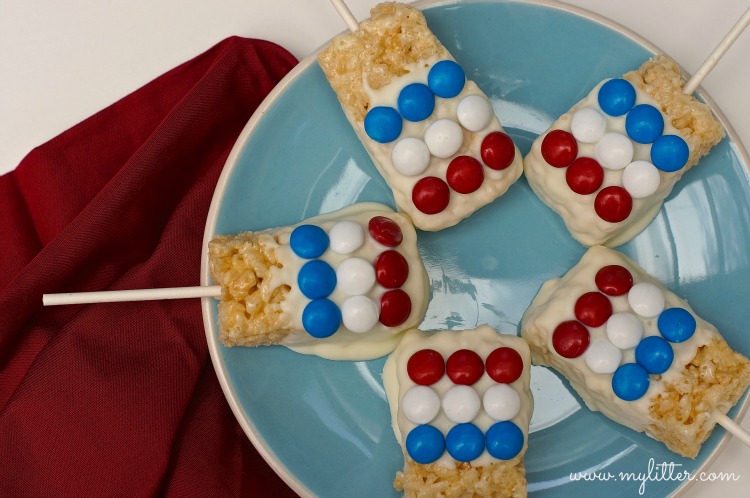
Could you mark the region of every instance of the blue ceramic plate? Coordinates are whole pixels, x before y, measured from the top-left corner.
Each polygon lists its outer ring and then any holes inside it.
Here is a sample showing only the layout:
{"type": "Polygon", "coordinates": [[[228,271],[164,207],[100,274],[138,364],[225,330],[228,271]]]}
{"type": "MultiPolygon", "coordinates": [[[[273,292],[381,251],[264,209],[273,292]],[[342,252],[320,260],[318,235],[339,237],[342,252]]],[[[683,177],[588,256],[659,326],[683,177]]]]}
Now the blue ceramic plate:
{"type": "MultiPolygon", "coordinates": [[[[204,299],[204,318],[213,361],[229,402],[249,438],[280,475],[301,495],[397,497],[390,483],[404,462],[392,432],[381,376],[384,359],[364,362],[338,362],[300,355],[281,347],[224,349],[217,340],[215,304],[204,299]]],[[[566,6],[547,2],[442,2],[422,5],[430,27],[493,102],[502,123],[525,155],[534,137],[605,77],[614,77],[638,66],[657,50],[648,42],[607,20],[566,6]]],[[[223,172],[206,226],[206,241],[212,236],[286,225],[360,201],[378,201],[394,206],[392,195],[347,122],[314,57],[303,61],[274,91],[244,130],[223,172]]],[[[431,280],[432,300],[421,328],[427,330],[472,328],[484,322],[504,333],[517,334],[522,315],[544,280],[564,274],[582,255],[585,249],[570,237],[559,217],[537,199],[523,177],[502,197],[453,228],[436,233],[420,233],[419,246],[431,280]]],[[[619,250],[636,260],[720,329],[734,349],[750,356],[750,336],[743,333],[750,322],[747,283],[750,279],[750,198],[747,156],[729,128],[729,136],[680,182],[648,229],[619,250]]],[[[717,429],[696,460],[683,459],[645,435],[628,430],[583,407],[566,382],[544,368],[534,367],[531,382],[536,404],[526,461],[530,496],[636,496],[640,482],[583,482],[570,479],[576,472],[646,473],[649,460],[679,464],[687,471],[701,470],[722,446],[723,429],[717,429]]],[[[647,482],[647,496],[668,496],[680,491],[681,480],[647,482]]],[[[204,285],[210,281],[205,256],[201,273],[204,285]]],[[[734,416],[748,407],[746,402],[729,413],[734,416]]]]}

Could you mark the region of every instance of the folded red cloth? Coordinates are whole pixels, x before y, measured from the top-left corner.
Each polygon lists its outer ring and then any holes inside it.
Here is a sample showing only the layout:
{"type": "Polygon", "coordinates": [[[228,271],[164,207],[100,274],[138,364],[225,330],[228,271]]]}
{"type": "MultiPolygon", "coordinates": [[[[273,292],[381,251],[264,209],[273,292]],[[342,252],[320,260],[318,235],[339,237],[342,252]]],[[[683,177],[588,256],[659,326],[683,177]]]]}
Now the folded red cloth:
{"type": "Polygon", "coordinates": [[[164,301],[42,308],[42,293],[198,285],[204,222],[219,173],[236,138],[263,98],[297,62],[285,49],[265,41],[230,38],[159,78],[31,152],[13,172],[0,177],[0,240],[3,250],[0,271],[0,497],[205,496],[295,496],[258,455],[236,422],[223,396],[208,355],[199,300],[164,301]]]}

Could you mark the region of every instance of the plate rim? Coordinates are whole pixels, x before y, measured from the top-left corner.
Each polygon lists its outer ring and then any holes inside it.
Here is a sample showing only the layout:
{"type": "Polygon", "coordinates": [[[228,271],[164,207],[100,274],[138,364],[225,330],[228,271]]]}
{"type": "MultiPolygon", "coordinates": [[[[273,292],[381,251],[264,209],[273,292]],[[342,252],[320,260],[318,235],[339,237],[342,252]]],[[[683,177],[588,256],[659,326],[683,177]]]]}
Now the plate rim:
{"type": "MultiPolygon", "coordinates": [[[[224,194],[239,157],[256,128],[260,125],[266,113],[299,76],[317,62],[317,55],[331,42],[332,37],[304,58],[288,73],[277,84],[261,102],[244,127],[234,144],[226,160],[216,185],[209,208],[204,229],[200,270],[200,282],[202,286],[212,285],[208,255],[208,242],[213,238],[224,194]]],[[[225,364],[222,360],[216,327],[212,315],[213,298],[203,297],[201,301],[202,316],[210,358],[225,398],[243,431],[263,459],[292,490],[303,498],[315,498],[315,494],[296,477],[279,459],[250,421],[234,390],[225,364]]],[[[655,55],[667,53],[648,39],[610,18],[581,7],[554,0],[418,0],[409,4],[421,10],[451,5],[468,4],[517,4],[536,5],[569,13],[597,23],[628,38],[655,55]]],[[[740,138],[718,105],[700,85],[694,92],[711,108],[735,147],[735,151],[742,161],[750,180],[750,156],[740,138]]],[[[713,463],[729,442],[731,434],[726,430],[717,445],[695,471],[703,472],[713,463]]],[[[694,480],[684,480],[667,498],[683,495],[694,484],[694,480]]],[[[739,406],[735,420],[741,421],[750,407],[750,396],[746,396],[744,402],[739,406]]],[[[691,75],[677,62],[684,75],[691,75]]],[[[348,30],[342,30],[336,36],[348,30]]]]}

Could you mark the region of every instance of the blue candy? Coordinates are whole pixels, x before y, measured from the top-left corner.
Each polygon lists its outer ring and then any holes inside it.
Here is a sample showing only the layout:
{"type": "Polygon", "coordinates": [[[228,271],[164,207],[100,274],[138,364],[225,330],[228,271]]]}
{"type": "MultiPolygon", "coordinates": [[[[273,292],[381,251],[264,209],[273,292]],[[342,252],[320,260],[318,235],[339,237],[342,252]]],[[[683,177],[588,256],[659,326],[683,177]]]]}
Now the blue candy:
{"type": "Polygon", "coordinates": [[[304,329],[312,336],[318,338],[325,338],[334,334],[339,328],[341,321],[341,313],[336,304],[327,299],[316,299],[309,302],[303,310],[302,321],[304,329]]]}
{"type": "Polygon", "coordinates": [[[380,106],[372,108],[366,115],[364,121],[364,126],[366,134],[373,140],[380,143],[388,143],[394,141],[401,133],[403,124],[401,116],[397,110],[391,107],[380,106]]]}
{"type": "Polygon", "coordinates": [[[300,225],[293,230],[290,237],[290,245],[294,253],[300,257],[308,259],[313,259],[319,257],[325,252],[329,245],[329,237],[323,229],[315,225],[300,225]]]}
{"type": "Polygon", "coordinates": [[[333,291],[336,285],[336,274],[332,267],[327,263],[321,260],[312,260],[304,264],[298,274],[297,282],[301,291],[307,298],[312,299],[324,298],[330,295],[333,291]]]}
{"type": "Polygon", "coordinates": [[[664,135],[657,138],[652,145],[651,150],[651,159],[653,164],[659,169],[666,172],[674,172],[684,167],[688,160],[690,152],[687,143],[681,137],[674,135],[664,135]]]}
{"type": "Polygon", "coordinates": [[[634,363],[627,363],[618,367],[613,376],[612,381],[612,387],[615,394],[621,399],[628,401],[633,401],[639,399],[647,392],[650,382],[648,372],[641,365],[634,363]]]}
{"type": "Polygon", "coordinates": [[[604,112],[611,116],[621,116],[629,112],[635,103],[636,97],[636,92],[633,86],[627,81],[623,79],[612,79],[603,84],[600,88],[598,95],[598,101],[599,105],[604,112]]]}
{"type": "Polygon", "coordinates": [[[670,344],[664,338],[657,336],[650,336],[641,340],[637,346],[635,352],[635,356],[636,362],[642,366],[649,374],[660,374],[665,372],[670,366],[674,358],[674,353],[670,344]]]}
{"type": "Polygon", "coordinates": [[[449,60],[444,60],[435,64],[430,70],[428,74],[428,85],[430,90],[436,95],[443,98],[452,98],[458,95],[465,85],[465,74],[462,68],[455,61],[449,60]]]}
{"type": "Polygon", "coordinates": [[[628,136],[634,141],[639,143],[646,144],[654,142],[662,133],[664,129],[664,120],[660,111],[651,105],[645,104],[641,104],[632,108],[627,116],[625,125],[628,136]]]}
{"type": "Polygon", "coordinates": [[[435,100],[433,92],[425,85],[421,83],[413,83],[403,88],[398,97],[398,109],[404,119],[414,122],[422,121],[431,115],[435,106],[435,100]]]}
{"type": "Polygon", "coordinates": [[[445,449],[445,440],[441,432],[433,426],[427,425],[421,425],[416,427],[407,435],[405,443],[407,452],[414,461],[421,464],[429,464],[441,457],[445,449]]]}
{"type": "Polygon", "coordinates": [[[446,448],[450,455],[456,460],[460,462],[469,462],[479,457],[485,449],[485,440],[484,435],[478,427],[470,423],[463,423],[454,426],[448,433],[446,437],[446,448]]]}
{"type": "Polygon", "coordinates": [[[523,447],[524,441],[524,435],[521,429],[512,422],[508,421],[504,421],[496,423],[489,428],[486,434],[486,444],[488,452],[494,457],[501,460],[510,460],[520,453],[523,447]]]}
{"type": "Polygon", "coordinates": [[[696,319],[686,309],[680,308],[670,308],[662,312],[659,317],[657,322],[657,326],[662,336],[669,341],[675,343],[683,342],[691,338],[695,331],[696,327],[696,319]]]}

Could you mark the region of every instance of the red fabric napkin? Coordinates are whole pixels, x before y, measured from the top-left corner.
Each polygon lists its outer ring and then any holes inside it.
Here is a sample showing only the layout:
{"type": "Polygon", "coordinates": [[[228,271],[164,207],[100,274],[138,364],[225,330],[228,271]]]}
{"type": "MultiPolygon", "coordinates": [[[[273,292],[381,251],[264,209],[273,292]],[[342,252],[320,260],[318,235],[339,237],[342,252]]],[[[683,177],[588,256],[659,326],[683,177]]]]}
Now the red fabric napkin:
{"type": "Polygon", "coordinates": [[[229,38],[31,152],[13,172],[0,177],[0,411],[0,497],[295,496],[258,455],[236,422],[223,396],[207,352],[199,300],[41,307],[42,293],[198,285],[204,223],[215,185],[231,147],[260,101],[297,62],[285,49],[265,41],[229,38]]]}

